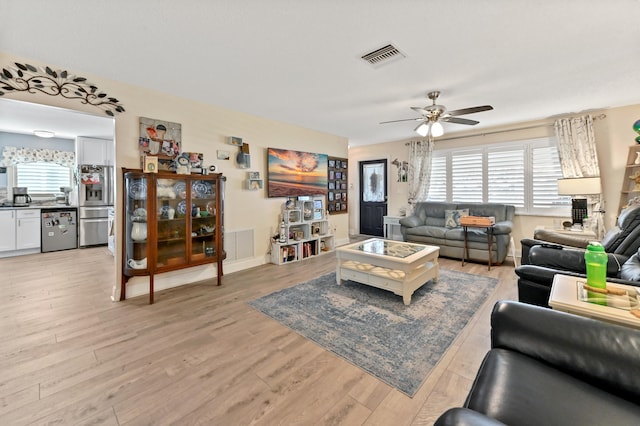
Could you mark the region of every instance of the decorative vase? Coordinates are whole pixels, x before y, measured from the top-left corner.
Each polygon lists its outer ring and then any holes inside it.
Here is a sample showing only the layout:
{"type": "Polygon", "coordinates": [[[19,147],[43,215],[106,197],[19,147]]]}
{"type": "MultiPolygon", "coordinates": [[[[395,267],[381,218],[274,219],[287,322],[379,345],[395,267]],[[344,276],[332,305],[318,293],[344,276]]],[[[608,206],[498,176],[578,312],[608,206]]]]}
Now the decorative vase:
{"type": "MultiPolygon", "coordinates": [[[[636,121],[635,121],[633,125],[633,130],[640,135],[640,119],[636,121]]],[[[639,136],[635,138],[636,143],[640,144],[640,136],[639,136]]]]}
{"type": "Polygon", "coordinates": [[[134,222],[132,225],[131,235],[131,239],[135,241],[142,241],[146,240],[147,236],[147,228],[146,223],[142,222],[134,222]]]}

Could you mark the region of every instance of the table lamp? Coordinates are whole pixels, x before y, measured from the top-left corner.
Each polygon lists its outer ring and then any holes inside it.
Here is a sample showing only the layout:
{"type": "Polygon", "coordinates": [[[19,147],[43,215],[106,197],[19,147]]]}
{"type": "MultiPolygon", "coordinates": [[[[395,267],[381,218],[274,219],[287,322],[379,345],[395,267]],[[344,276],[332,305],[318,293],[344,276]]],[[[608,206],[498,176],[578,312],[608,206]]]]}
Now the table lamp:
{"type": "Polygon", "coordinates": [[[581,196],[599,194],[601,193],[601,185],[600,177],[588,177],[570,178],[558,179],[558,195],[569,195],[573,197],[572,202],[572,223],[582,225],[583,223],[583,219],[588,215],[587,206],[587,198],[577,198],[581,196]]]}

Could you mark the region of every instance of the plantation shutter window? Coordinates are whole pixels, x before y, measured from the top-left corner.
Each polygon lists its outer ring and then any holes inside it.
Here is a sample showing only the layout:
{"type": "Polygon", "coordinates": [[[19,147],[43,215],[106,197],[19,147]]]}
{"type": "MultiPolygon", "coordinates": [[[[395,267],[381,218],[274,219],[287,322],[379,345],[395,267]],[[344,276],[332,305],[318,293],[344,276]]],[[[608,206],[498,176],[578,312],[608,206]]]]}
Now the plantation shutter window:
{"type": "Polygon", "coordinates": [[[451,198],[453,202],[483,202],[483,156],[481,150],[475,150],[468,152],[457,152],[452,154],[451,162],[452,190],[452,196],[451,198]]]}
{"type": "Polygon", "coordinates": [[[71,186],[71,168],[48,162],[32,162],[30,163],[25,163],[14,166],[16,170],[16,186],[28,188],[29,194],[34,195],[52,195],[60,192],[60,186],[71,186]]]}
{"type": "Polygon", "coordinates": [[[481,146],[481,147],[438,150],[433,152],[431,178],[428,201],[463,202],[488,202],[516,205],[516,214],[556,215],[566,216],[571,203],[570,197],[559,196],[557,192],[557,179],[562,177],[556,140],[551,137],[541,138],[481,146]]]}

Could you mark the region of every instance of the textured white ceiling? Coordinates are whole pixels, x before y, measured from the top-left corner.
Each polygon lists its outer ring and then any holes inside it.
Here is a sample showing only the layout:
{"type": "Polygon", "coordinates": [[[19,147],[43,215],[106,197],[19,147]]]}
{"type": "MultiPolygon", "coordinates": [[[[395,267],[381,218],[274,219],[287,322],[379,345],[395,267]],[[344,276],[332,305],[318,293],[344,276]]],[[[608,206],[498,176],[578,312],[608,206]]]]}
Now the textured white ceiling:
{"type": "MultiPolygon", "coordinates": [[[[81,75],[88,73],[350,138],[351,146],[412,138],[415,122],[380,125],[380,121],[418,117],[409,107],[428,105],[427,91],[441,90],[439,102],[450,110],[491,103],[495,110],[464,116],[481,122],[477,129],[596,109],[640,103],[639,0],[567,0],[563,1],[501,0],[488,1],[414,0],[136,0],[87,1],[67,0],[1,0],[0,50],[29,58],[81,75]],[[403,51],[407,58],[376,69],[361,61],[360,55],[391,42],[403,51]]],[[[470,129],[466,126],[445,123],[445,133],[470,129]]],[[[126,106],[126,93],[113,94],[126,106]]]]}

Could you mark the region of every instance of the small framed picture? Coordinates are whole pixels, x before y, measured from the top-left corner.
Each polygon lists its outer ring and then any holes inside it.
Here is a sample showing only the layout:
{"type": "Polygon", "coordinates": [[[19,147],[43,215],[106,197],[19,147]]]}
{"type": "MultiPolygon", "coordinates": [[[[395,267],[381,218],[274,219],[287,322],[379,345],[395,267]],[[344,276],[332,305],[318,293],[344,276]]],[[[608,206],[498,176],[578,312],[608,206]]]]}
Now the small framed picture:
{"type": "Polygon", "coordinates": [[[260,172],[249,172],[249,179],[253,180],[257,180],[260,179],[260,172]]]}
{"type": "Polygon", "coordinates": [[[255,180],[253,179],[249,179],[247,185],[248,189],[251,190],[259,190],[263,188],[263,181],[259,179],[255,180]]]}
{"type": "Polygon", "coordinates": [[[336,167],[335,166],[335,160],[329,160],[328,162],[328,166],[332,168],[336,167]]]}
{"type": "Polygon", "coordinates": [[[328,185],[328,189],[335,189],[335,183],[333,182],[329,182],[328,185]]]}
{"type": "Polygon", "coordinates": [[[328,192],[328,197],[329,201],[333,201],[334,199],[334,193],[332,192],[328,192]]]}
{"type": "Polygon", "coordinates": [[[341,185],[341,189],[344,190],[348,189],[347,188],[347,184],[346,183],[342,183],[341,185]]]}
{"type": "Polygon", "coordinates": [[[331,180],[335,179],[334,171],[329,171],[329,179],[331,180]]]}
{"type": "Polygon", "coordinates": [[[228,151],[221,150],[217,150],[217,159],[222,160],[229,160],[230,158],[230,152],[228,151]]]}
{"type": "Polygon", "coordinates": [[[336,172],[335,175],[335,179],[337,180],[341,180],[342,176],[342,172],[336,172]]]}
{"type": "Polygon", "coordinates": [[[241,146],[243,145],[243,141],[242,138],[238,137],[230,136],[228,142],[229,140],[229,144],[237,146],[241,146]]]}
{"type": "Polygon", "coordinates": [[[345,161],[340,162],[342,163],[342,168],[345,169],[347,168],[347,162],[345,161]]]}

